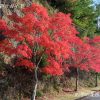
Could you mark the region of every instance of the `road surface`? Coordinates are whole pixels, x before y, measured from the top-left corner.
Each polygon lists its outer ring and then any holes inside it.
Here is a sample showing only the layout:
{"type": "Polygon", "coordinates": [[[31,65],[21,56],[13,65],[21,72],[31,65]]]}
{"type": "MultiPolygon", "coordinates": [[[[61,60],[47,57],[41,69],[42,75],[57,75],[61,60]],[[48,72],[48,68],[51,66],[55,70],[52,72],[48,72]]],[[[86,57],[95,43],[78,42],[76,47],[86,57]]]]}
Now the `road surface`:
{"type": "Polygon", "coordinates": [[[82,100],[100,100],[100,92],[96,92],[98,93],[95,93],[83,98],[84,99],[79,99],[82,100]]]}

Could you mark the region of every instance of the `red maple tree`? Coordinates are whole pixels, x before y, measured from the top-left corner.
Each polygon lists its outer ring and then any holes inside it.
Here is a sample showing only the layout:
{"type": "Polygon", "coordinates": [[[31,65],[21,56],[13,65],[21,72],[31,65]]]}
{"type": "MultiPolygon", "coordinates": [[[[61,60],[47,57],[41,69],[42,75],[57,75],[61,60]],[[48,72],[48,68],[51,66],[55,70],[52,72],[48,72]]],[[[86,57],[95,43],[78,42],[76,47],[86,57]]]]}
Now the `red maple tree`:
{"type": "MultiPolygon", "coordinates": [[[[3,32],[3,35],[7,37],[7,38],[2,41],[1,44],[1,52],[3,52],[8,55],[11,56],[13,55],[13,58],[17,58],[16,62],[14,64],[15,67],[21,66],[25,67],[29,69],[34,69],[38,64],[38,66],[40,69],[40,71],[54,75],[62,75],[63,73],[62,64],[63,60],[68,58],[70,53],[71,53],[71,48],[68,41],[69,40],[73,37],[75,37],[77,33],[78,33],[73,25],[72,20],[70,17],[70,14],[66,14],[60,13],[54,14],[53,16],[49,16],[47,10],[43,7],[37,4],[32,4],[32,5],[23,9],[22,10],[22,11],[24,15],[20,16],[14,13],[14,14],[8,16],[8,18],[13,22],[9,24],[9,26],[6,25],[7,27],[5,32],[3,32]],[[42,60],[41,58],[44,57],[43,60],[45,57],[46,56],[45,62],[47,62],[47,64],[42,66],[42,68],[40,64],[42,60]]],[[[5,22],[2,23],[2,27],[4,27],[3,25],[5,22]]]]}

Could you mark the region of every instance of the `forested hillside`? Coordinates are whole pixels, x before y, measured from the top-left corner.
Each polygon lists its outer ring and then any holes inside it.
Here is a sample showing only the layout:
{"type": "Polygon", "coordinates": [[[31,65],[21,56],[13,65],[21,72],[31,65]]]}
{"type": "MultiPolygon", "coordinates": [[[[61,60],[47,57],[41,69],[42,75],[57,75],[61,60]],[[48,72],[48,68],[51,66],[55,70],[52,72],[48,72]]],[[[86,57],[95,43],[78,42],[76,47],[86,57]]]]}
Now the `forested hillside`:
{"type": "Polygon", "coordinates": [[[99,71],[100,73],[100,30],[97,24],[97,19],[100,15],[100,5],[94,5],[93,0],[8,0],[1,0],[0,2],[1,6],[0,11],[0,66],[0,100],[53,100],[51,99],[44,99],[43,96],[47,94],[57,93],[61,93],[62,91],[66,92],[73,91],[78,91],[79,88],[83,87],[94,87],[98,86],[98,82],[100,79],[99,71]]]}

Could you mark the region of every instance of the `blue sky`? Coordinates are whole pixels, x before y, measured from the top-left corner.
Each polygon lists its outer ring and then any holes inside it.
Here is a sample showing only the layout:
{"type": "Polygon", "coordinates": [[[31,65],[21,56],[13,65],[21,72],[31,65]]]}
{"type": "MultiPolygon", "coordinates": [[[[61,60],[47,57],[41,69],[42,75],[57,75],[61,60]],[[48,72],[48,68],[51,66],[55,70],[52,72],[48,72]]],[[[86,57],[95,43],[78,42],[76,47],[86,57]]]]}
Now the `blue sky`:
{"type": "Polygon", "coordinates": [[[98,4],[99,2],[100,4],[100,0],[93,0],[94,2],[98,4]]]}

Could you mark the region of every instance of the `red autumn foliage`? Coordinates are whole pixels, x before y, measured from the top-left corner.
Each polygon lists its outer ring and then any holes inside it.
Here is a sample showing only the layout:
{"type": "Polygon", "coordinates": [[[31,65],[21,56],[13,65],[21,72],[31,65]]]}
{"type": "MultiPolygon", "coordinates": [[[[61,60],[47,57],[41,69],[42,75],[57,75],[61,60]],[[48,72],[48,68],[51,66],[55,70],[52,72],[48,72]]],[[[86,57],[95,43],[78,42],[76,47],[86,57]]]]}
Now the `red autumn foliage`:
{"type": "Polygon", "coordinates": [[[17,61],[16,66],[25,66],[26,67],[27,65],[27,69],[28,68],[31,69],[29,68],[33,69],[35,67],[33,63],[29,60],[27,59],[19,58],[17,61]]]}
{"type": "Polygon", "coordinates": [[[0,31],[3,30],[4,30],[8,27],[7,26],[5,21],[0,19],[0,31]]]}
{"type": "Polygon", "coordinates": [[[6,31],[2,34],[7,37],[1,42],[0,40],[0,52],[2,52],[10,56],[14,55],[17,59],[16,63],[15,64],[16,67],[26,67],[29,69],[33,69],[37,66],[37,64],[39,66],[40,70],[41,71],[48,74],[55,75],[62,75],[64,67],[68,70],[68,67],[72,66],[74,67],[78,67],[83,70],[90,70],[90,69],[98,71],[99,67],[96,65],[100,65],[97,54],[98,53],[95,53],[100,51],[96,46],[90,44],[93,42],[94,43],[99,41],[98,37],[95,37],[93,41],[91,43],[86,41],[87,42],[84,42],[78,37],[75,35],[79,34],[75,28],[69,14],[58,13],[53,15],[54,16],[49,16],[48,12],[47,11],[44,7],[34,3],[30,6],[23,9],[21,10],[24,14],[23,16],[19,16],[15,13],[9,16],[8,16],[11,21],[12,19],[12,24],[8,27],[5,22],[6,21],[0,20],[0,30],[4,30],[6,31]],[[43,54],[48,57],[43,61],[49,63],[47,64],[42,66],[43,68],[40,67],[42,65],[39,65],[38,64],[38,62],[42,62],[41,57],[43,60],[42,56],[43,54]],[[97,63],[93,63],[94,60],[97,63]],[[67,60],[67,63],[64,62],[67,60]],[[93,55],[95,55],[95,59],[94,57],[93,55]]]}
{"type": "Polygon", "coordinates": [[[92,69],[97,72],[100,72],[100,36],[96,36],[92,39],[88,39],[87,43],[90,44],[91,48],[90,52],[91,50],[91,52],[90,56],[91,54],[90,62],[92,69]]]}
{"type": "Polygon", "coordinates": [[[100,43],[95,41],[94,42],[95,38],[93,39],[85,38],[84,41],[80,40],[80,38],[74,37],[76,38],[72,40],[71,39],[70,44],[72,48],[73,53],[72,53],[67,61],[67,66],[69,67],[73,67],[78,68],[82,70],[88,71],[93,70],[97,72],[100,72],[100,57],[99,52],[100,54],[100,48],[96,46],[98,45],[96,44],[100,43]]]}

